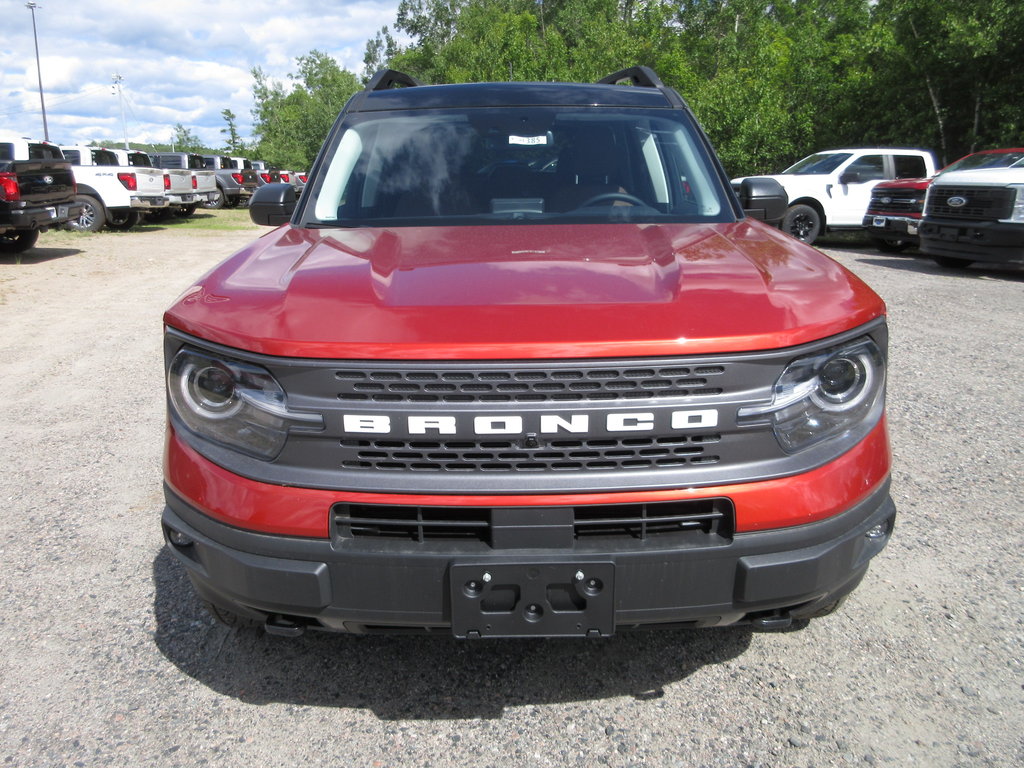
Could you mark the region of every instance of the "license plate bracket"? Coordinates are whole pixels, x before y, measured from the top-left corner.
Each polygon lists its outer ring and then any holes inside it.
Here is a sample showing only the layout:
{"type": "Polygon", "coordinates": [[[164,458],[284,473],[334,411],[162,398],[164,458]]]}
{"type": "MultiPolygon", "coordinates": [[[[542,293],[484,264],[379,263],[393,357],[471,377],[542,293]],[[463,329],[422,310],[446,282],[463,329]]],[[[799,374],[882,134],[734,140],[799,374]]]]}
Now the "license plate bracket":
{"type": "Polygon", "coordinates": [[[552,562],[548,563],[503,563],[453,564],[449,571],[452,633],[458,638],[565,637],[606,637],[614,634],[614,562],[552,562]]]}

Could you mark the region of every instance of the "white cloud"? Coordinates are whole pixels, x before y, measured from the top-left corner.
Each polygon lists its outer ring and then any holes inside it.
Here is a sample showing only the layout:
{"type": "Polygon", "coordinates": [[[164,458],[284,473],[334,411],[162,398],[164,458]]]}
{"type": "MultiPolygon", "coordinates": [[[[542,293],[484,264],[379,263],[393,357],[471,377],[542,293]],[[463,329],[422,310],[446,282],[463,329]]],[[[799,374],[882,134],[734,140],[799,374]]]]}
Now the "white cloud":
{"type": "MultiPolygon", "coordinates": [[[[122,0],[92,0],[87,9],[73,0],[48,0],[35,10],[50,139],[67,144],[119,139],[122,134],[120,107],[110,76],[121,74],[128,138],[132,141],[168,141],[175,123],[182,123],[208,145],[223,145],[221,110],[231,108],[244,139],[251,135],[252,68],[258,66],[274,79],[285,80],[295,69],[295,59],[315,49],[334,57],[340,65],[359,74],[366,41],[385,25],[393,26],[398,0],[362,0],[328,5],[320,0],[258,0],[219,2],[215,0],[177,0],[173,3],[136,2],[129,10],[122,0]]],[[[24,135],[43,136],[32,32],[32,16],[20,0],[2,0],[5,30],[0,46],[0,128],[24,135]]]]}

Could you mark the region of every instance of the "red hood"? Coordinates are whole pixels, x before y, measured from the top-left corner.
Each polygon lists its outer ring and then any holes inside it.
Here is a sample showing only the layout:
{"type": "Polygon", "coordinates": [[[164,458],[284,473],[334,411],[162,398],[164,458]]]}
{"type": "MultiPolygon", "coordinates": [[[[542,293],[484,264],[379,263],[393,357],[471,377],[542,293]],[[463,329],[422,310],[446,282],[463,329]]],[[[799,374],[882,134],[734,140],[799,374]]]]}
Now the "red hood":
{"type": "Polygon", "coordinates": [[[934,176],[925,178],[909,178],[884,181],[877,184],[873,190],[894,189],[909,189],[922,190],[927,188],[933,180],[934,176]]]}
{"type": "Polygon", "coordinates": [[[772,349],[812,341],[862,324],[884,313],[884,303],[863,283],[829,258],[770,227],[750,220],[733,224],[677,225],[613,224],[305,230],[284,225],[227,259],[191,288],[165,313],[166,324],[211,341],[264,354],[320,358],[395,359],[501,359],[668,355],[772,349]]]}

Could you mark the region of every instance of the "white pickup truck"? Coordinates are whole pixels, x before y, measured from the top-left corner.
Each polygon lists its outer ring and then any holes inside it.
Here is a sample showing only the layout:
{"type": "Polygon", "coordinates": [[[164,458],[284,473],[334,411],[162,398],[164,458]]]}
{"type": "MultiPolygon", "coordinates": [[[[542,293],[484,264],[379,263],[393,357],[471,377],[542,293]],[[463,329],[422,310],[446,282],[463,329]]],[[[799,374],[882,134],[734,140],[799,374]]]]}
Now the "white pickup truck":
{"type": "MultiPolygon", "coordinates": [[[[861,148],[826,150],[806,157],[779,174],[767,177],[777,180],[788,194],[789,206],[780,225],[782,230],[809,245],[828,230],[863,229],[863,221],[874,186],[882,181],[903,178],[920,178],[933,175],[936,171],[935,157],[930,151],[915,149],[861,148]]],[[[734,185],[743,181],[745,177],[733,180],[734,185]]]]}
{"type": "Polygon", "coordinates": [[[215,171],[206,170],[202,156],[194,153],[180,152],[170,152],[168,153],[154,153],[149,156],[157,167],[164,169],[172,174],[171,185],[171,207],[177,207],[178,215],[191,216],[197,205],[203,205],[220,198],[215,171]],[[177,202],[173,193],[179,188],[175,186],[174,174],[180,172],[190,174],[190,187],[195,199],[191,203],[177,202]]]}
{"type": "Polygon", "coordinates": [[[67,228],[79,231],[97,231],[106,226],[116,229],[127,229],[137,224],[142,212],[166,208],[169,202],[164,194],[163,171],[153,168],[122,166],[115,151],[109,149],[86,146],[61,146],[64,157],[71,161],[77,185],[76,200],[84,206],[83,214],[76,220],[68,222],[67,228]]]}
{"type": "Polygon", "coordinates": [[[173,213],[190,216],[196,208],[196,196],[192,174],[188,170],[174,169],[161,169],[153,158],[145,152],[138,150],[114,149],[120,164],[157,173],[163,176],[164,195],[169,203],[167,207],[157,208],[147,212],[147,217],[162,218],[173,213]],[[187,214],[183,212],[186,208],[190,209],[187,214]]]}
{"type": "Polygon", "coordinates": [[[1024,159],[1008,167],[944,172],[929,186],[924,208],[924,217],[920,232],[920,251],[932,257],[941,267],[964,268],[975,262],[991,262],[1024,265],[1024,159]]]}

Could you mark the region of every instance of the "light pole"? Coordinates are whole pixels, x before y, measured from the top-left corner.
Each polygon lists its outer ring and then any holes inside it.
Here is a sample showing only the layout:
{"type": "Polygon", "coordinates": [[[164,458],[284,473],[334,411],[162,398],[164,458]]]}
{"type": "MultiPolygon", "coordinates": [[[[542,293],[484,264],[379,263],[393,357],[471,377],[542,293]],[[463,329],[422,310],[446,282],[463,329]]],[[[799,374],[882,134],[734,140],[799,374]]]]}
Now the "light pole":
{"type": "Polygon", "coordinates": [[[36,29],[35,14],[35,10],[39,7],[36,2],[26,2],[26,7],[30,10],[32,17],[33,34],[35,46],[35,51],[37,67],[37,73],[44,131],[44,140],[49,141],[48,129],[41,77],[41,71],[38,40],[36,29]]]}
{"type": "Polygon", "coordinates": [[[124,143],[124,150],[130,149],[127,137],[127,133],[123,97],[121,85],[123,78],[120,74],[114,73],[111,77],[119,99],[121,117],[124,143]]]}

